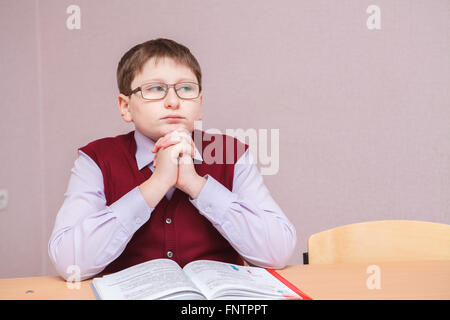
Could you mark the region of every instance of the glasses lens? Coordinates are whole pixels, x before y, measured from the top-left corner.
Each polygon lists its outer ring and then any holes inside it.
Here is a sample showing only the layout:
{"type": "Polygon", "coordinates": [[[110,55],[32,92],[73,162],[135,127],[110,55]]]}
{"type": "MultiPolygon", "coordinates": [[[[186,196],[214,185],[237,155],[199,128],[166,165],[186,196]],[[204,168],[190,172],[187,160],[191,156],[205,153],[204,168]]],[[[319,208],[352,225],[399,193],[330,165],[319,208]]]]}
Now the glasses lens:
{"type": "Polygon", "coordinates": [[[144,99],[150,99],[148,100],[158,99],[162,99],[166,95],[167,87],[165,84],[159,83],[154,83],[152,84],[148,84],[143,86],[141,90],[142,90],[142,94],[144,99]]]}
{"type": "Polygon", "coordinates": [[[198,97],[199,95],[199,85],[195,83],[192,83],[189,82],[185,83],[180,83],[176,84],[175,89],[179,97],[183,99],[193,99],[198,97]]]}

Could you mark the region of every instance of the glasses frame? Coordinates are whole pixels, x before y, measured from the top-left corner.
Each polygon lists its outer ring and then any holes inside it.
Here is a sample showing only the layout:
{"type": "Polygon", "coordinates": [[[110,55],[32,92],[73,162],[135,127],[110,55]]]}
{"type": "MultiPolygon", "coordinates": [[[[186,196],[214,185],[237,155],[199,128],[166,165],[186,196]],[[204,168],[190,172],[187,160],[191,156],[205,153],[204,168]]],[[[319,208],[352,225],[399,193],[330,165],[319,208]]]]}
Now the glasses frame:
{"type": "Polygon", "coordinates": [[[151,82],[143,84],[140,86],[131,91],[128,97],[140,91],[141,95],[142,98],[147,101],[157,101],[166,98],[170,88],[173,88],[177,97],[183,100],[190,100],[197,99],[200,95],[201,91],[201,87],[198,83],[186,81],[182,81],[174,84],[168,84],[161,82],[151,82]],[[164,96],[160,98],[156,99],[150,99],[144,98],[142,90],[143,85],[144,86],[148,85],[151,84],[161,84],[167,87],[167,89],[164,96]],[[185,84],[183,83],[190,84],[194,84],[198,86],[199,87],[199,91],[197,96],[193,98],[183,98],[179,96],[177,90],[175,90],[175,86],[181,84],[185,84]]]}

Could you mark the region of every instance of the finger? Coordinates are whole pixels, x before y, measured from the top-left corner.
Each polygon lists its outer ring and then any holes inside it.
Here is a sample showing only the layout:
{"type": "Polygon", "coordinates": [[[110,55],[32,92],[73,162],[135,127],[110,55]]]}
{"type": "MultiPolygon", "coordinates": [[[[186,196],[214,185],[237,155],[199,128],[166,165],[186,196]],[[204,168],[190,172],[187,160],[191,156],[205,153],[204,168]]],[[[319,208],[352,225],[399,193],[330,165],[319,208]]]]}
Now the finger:
{"type": "Polygon", "coordinates": [[[191,141],[191,157],[194,158],[195,156],[195,145],[193,141],[191,141]]]}
{"type": "Polygon", "coordinates": [[[181,156],[179,160],[179,165],[185,165],[192,164],[192,158],[190,156],[183,154],[182,158],[181,156]]]}
{"type": "Polygon", "coordinates": [[[188,164],[192,163],[192,158],[189,153],[189,152],[190,151],[185,149],[183,153],[180,154],[179,163],[180,164],[188,164]]]}
{"type": "Polygon", "coordinates": [[[191,145],[186,142],[186,140],[182,140],[182,142],[170,147],[171,151],[171,158],[177,160],[185,154],[190,156],[192,154],[192,150],[191,145]]]}
{"type": "Polygon", "coordinates": [[[188,140],[192,140],[191,134],[187,131],[183,131],[181,132],[177,135],[184,137],[188,140]]]}
{"type": "MultiPolygon", "coordinates": [[[[188,137],[183,136],[179,135],[181,136],[174,136],[163,140],[159,143],[158,148],[166,148],[172,146],[176,144],[183,143],[181,144],[193,145],[193,142],[191,143],[190,139],[186,138],[188,137]]],[[[191,152],[190,152],[187,154],[191,154],[191,152]]]]}
{"type": "Polygon", "coordinates": [[[155,144],[152,150],[153,154],[154,153],[158,152],[159,148],[159,145],[162,139],[164,139],[164,137],[160,137],[155,144]]]}
{"type": "Polygon", "coordinates": [[[161,147],[161,143],[162,139],[159,139],[155,145],[154,146],[152,150],[153,153],[157,153],[161,147]]]}
{"type": "Polygon", "coordinates": [[[179,143],[181,140],[181,138],[177,136],[173,137],[165,137],[160,139],[155,145],[152,151],[153,152],[155,153],[159,151],[160,148],[166,148],[175,144],[179,143]]]}
{"type": "Polygon", "coordinates": [[[169,133],[169,134],[173,134],[178,135],[180,134],[185,135],[190,135],[190,133],[187,129],[183,128],[178,128],[176,129],[169,133]]]}
{"type": "Polygon", "coordinates": [[[186,138],[191,147],[191,158],[194,158],[195,156],[195,144],[191,136],[191,135],[187,134],[189,135],[186,135],[186,138]]]}
{"type": "Polygon", "coordinates": [[[178,136],[180,137],[184,137],[189,140],[191,140],[191,134],[185,129],[181,129],[183,130],[175,130],[170,133],[169,136],[174,137],[178,136]]]}
{"type": "Polygon", "coordinates": [[[167,134],[157,142],[157,145],[162,145],[166,147],[172,144],[174,144],[181,141],[183,138],[189,141],[192,140],[192,139],[189,133],[186,129],[181,129],[183,130],[178,129],[170,132],[167,134]]]}
{"type": "Polygon", "coordinates": [[[195,145],[193,141],[189,138],[183,137],[183,142],[181,142],[185,144],[186,151],[184,152],[192,158],[194,158],[195,154],[195,145]]]}
{"type": "Polygon", "coordinates": [[[191,156],[189,157],[194,158],[195,154],[195,146],[193,142],[193,141],[184,137],[182,142],[184,146],[183,146],[185,154],[191,156]]]}
{"type": "Polygon", "coordinates": [[[181,138],[179,137],[169,137],[171,138],[167,138],[160,142],[158,149],[161,148],[166,148],[179,143],[181,142],[181,138]]]}

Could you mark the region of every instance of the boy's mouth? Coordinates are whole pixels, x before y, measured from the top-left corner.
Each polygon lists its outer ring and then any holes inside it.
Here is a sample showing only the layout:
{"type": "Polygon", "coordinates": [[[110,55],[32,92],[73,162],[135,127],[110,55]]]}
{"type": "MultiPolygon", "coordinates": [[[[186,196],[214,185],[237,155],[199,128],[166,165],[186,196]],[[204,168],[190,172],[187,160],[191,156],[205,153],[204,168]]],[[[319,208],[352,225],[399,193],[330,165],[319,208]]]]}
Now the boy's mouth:
{"type": "Polygon", "coordinates": [[[170,115],[160,119],[166,123],[172,123],[172,124],[181,122],[181,121],[186,118],[180,116],[170,115]]]}
{"type": "Polygon", "coordinates": [[[168,120],[183,119],[184,119],[184,117],[176,115],[171,115],[161,118],[161,120],[167,119],[168,120]]]}

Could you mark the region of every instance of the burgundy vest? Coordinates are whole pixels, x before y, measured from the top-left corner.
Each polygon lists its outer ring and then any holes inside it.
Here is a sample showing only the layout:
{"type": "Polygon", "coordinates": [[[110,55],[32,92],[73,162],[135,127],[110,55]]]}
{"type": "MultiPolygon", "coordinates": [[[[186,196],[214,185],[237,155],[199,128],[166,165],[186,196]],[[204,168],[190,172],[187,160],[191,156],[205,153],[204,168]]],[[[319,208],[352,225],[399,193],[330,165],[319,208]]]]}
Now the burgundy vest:
{"type": "MultiPolygon", "coordinates": [[[[136,231],[120,256],[106,267],[103,273],[111,273],[152,259],[163,258],[168,258],[168,251],[172,252],[172,257],[181,267],[194,260],[206,259],[226,262],[243,265],[243,260],[229,243],[217,230],[192,204],[189,200],[189,196],[176,188],[170,200],[164,196],[152,212],[149,220],[136,231]],[[170,217],[170,223],[165,222],[170,217]]],[[[133,130],[127,134],[96,140],[81,148],[99,167],[103,175],[104,189],[107,205],[109,206],[131,190],[145,181],[151,176],[152,172],[147,165],[139,171],[135,156],[136,150],[136,144],[133,130]]],[[[224,135],[208,135],[202,131],[194,131],[191,136],[202,137],[201,146],[194,139],[197,149],[202,152],[203,162],[194,164],[196,172],[201,176],[208,174],[222,184],[231,191],[233,183],[234,164],[249,146],[234,138],[224,135]],[[223,158],[221,163],[206,163],[205,158],[209,154],[223,158]],[[217,148],[216,139],[221,139],[223,150],[217,148]],[[218,151],[217,156],[214,151],[218,151]]]]}

